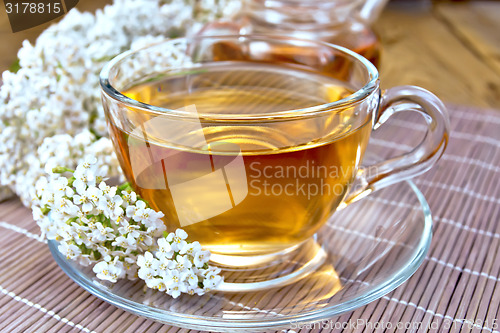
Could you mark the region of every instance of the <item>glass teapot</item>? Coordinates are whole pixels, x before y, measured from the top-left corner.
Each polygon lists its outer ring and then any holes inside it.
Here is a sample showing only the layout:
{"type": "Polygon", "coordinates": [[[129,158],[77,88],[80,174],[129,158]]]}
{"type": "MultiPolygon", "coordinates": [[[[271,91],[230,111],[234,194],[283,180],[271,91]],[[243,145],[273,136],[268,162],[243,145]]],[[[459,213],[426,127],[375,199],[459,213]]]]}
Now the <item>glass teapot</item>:
{"type": "Polygon", "coordinates": [[[377,37],[370,26],[376,19],[388,0],[244,0],[241,9],[231,17],[231,21],[221,21],[210,23],[204,27],[200,33],[204,35],[247,34],[272,34],[290,36],[303,39],[320,40],[346,47],[362,55],[371,61],[375,66],[379,66],[380,46],[377,37]]]}

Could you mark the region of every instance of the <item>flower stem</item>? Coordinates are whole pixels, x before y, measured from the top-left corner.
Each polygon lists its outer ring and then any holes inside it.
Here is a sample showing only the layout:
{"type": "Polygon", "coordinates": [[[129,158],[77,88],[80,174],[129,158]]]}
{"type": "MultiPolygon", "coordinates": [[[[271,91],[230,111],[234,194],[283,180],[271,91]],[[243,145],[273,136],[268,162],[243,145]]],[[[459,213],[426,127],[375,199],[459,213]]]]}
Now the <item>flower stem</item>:
{"type": "Polygon", "coordinates": [[[54,173],[58,173],[63,174],[61,173],[69,172],[73,173],[76,171],[71,169],[70,169],[66,167],[59,166],[52,169],[53,174],[54,173]]]}

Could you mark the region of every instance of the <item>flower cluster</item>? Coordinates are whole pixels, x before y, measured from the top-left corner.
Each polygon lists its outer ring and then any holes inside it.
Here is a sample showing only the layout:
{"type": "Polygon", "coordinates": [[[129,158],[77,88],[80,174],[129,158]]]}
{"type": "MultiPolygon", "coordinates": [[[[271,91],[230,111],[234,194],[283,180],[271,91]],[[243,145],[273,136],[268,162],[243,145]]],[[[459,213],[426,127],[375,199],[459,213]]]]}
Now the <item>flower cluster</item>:
{"type": "Polygon", "coordinates": [[[81,264],[87,266],[92,265],[97,278],[114,282],[122,278],[134,279],[138,277],[144,280],[148,287],[165,291],[173,297],[179,296],[181,292],[200,295],[216,287],[222,280],[218,269],[208,266],[210,252],[202,250],[198,242],[190,243],[186,242],[187,234],[179,228],[175,233],[167,234],[165,226],[162,220],[163,213],[155,211],[133,191],[128,183],[115,187],[108,186],[104,177],[107,168],[99,166],[97,157],[87,157],[74,171],[64,167],[56,167],[48,177],[42,177],[36,182],[33,206],[33,215],[47,239],[59,241],[59,250],[67,259],[76,260],[81,264]],[[63,173],[70,173],[71,177],[62,177],[63,173]]]}
{"type": "Polygon", "coordinates": [[[202,250],[198,242],[189,243],[184,240],[187,238],[187,233],[181,229],[177,229],[175,233],[170,233],[167,237],[158,240],[158,249],[154,255],[149,251],[139,257],[137,261],[139,268],[138,274],[141,279],[145,280],[148,287],[162,291],[165,291],[174,298],[178,297],[181,293],[196,294],[200,295],[217,287],[222,280],[219,268],[209,267],[207,263],[211,253],[202,250]]]}
{"type": "MultiPolygon", "coordinates": [[[[99,165],[109,167],[109,174],[119,175],[119,168],[106,133],[103,109],[101,105],[98,75],[103,65],[114,56],[132,47],[140,46],[153,40],[196,32],[204,23],[234,12],[239,5],[239,0],[117,0],[94,14],[80,12],[74,8],[58,23],[51,26],[41,34],[34,45],[25,40],[18,54],[20,68],[16,73],[5,71],[2,75],[2,85],[0,89],[0,185],[8,186],[29,206],[33,197],[32,187],[44,173],[44,165],[65,165],[73,167],[82,162],[84,157],[90,154],[97,156],[99,165]]],[[[1,190],[3,197],[6,192],[1,190]]]]}

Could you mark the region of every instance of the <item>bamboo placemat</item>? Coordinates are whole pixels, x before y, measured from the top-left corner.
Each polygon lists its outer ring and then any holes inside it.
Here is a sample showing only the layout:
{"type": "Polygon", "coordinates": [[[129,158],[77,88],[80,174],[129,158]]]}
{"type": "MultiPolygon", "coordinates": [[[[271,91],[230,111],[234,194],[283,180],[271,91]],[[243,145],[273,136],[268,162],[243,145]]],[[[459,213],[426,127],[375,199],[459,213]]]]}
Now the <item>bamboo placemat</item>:
{"type": "MultiPolygon", "coordinates": [[[[405,283],[394,291],[376,301],[333,320],[344,325],[323,330],[321,328],[296,330],[302,332],[327,332],[334,331],[371,332],[379,325],[388,332],[396,331],[398,322],[407,327],[406,331],[417,332],[457,331],[463,329],[467,331],[500,333],[496,319],[500,317],[500,244],[500,112],[450,106],[452,131],[447,151],[436,167],[415,181],[428,200],[434,219],[434,236],[428,256],[418,271],[405,283]]],[[[80,288],[59,269],[43,240],[38,237],[39,231],[32,219],[30,211],[22,206],[16,198],[0,204],[0,332],[188,332],[181,329],[160,324],[128,313],[102,301],[80,288]]],[[[399,117],[389,122],[391,129],[374,136],[369,147],[383,155],[398,154],[411,148],[417,137],[422,135],[425,128],[412,117],[399,117]]]]}

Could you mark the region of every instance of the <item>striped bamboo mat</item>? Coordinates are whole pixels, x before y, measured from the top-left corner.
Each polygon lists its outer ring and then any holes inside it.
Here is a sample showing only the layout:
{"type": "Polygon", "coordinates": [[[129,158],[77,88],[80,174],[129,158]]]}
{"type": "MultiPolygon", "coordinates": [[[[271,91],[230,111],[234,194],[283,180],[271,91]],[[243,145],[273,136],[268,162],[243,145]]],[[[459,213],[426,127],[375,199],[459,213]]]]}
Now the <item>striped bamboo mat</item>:
{"type": "MultiPolygon", "coordinates": [[[[500,167],[500,112],[450,106],[452,130],[449,148],[437,167],[415,181],[427,198],[434,216],[434,238],[427,258],[414,276],[390,294],[355,311],[333,319],[338,325],[330,324],[326,330],[320,328],[296,330],[301,332],[374,331],[378,325],[388,332],[399,331],[398,327],[411,332],[464,331],[500,333],[500,324],[496,320],[500,315],[500,167]]],[[[22,207],[18,200],[13,199],[0,204],[0,332],[183,332],[187,331],[137,317],[104,302],[80,288],[59,269],[43,240],[38,237],[38,227],[34,224],[29,210],[22,207]]],[[[374,136],[369,148],[383,155],[397,154],[410,149],[418,136],[423,134],[425,127],[406,115],[390,121],[384,130],[374,136]]]]}

